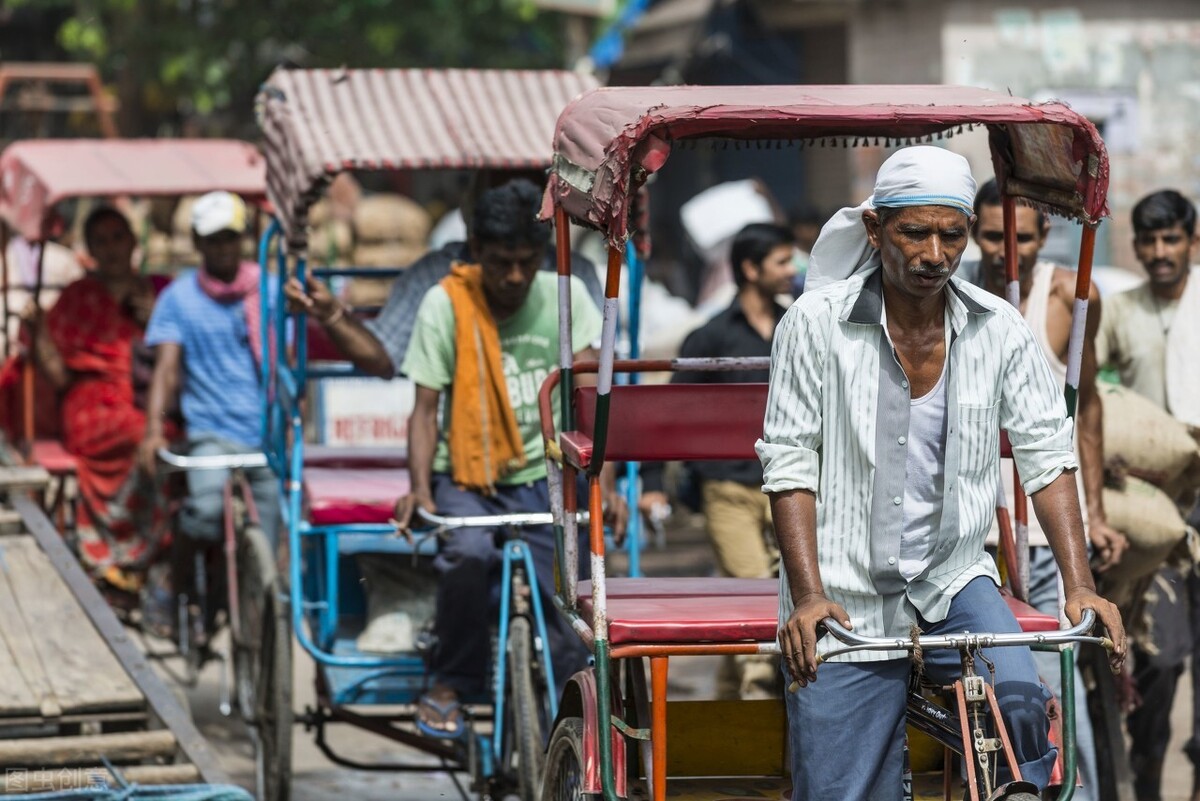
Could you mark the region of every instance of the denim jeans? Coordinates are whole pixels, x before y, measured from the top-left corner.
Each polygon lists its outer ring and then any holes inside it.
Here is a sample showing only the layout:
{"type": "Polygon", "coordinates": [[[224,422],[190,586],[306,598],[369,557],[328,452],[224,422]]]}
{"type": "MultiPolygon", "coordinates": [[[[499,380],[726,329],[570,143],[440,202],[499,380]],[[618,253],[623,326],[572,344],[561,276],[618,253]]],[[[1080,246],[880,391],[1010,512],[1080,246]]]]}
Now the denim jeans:
{"type": "MultiPolygon", "coordinates": [[[[902,801],[903,743],[910,664],[909,659],[868,662],[828,662],[817,669],[817,681],[794,692],[785,692],[792,765],[793,801],[827,801],[831,799],[860,799],[864,801],[902,801]]],[[[995,666],[995,691],[1023,777],[1044,789],[1058,753],[1049,743],[1049,723],[1045,708],[1050,695],[1039,681],[1029,648],[986,648],[983,653],[995,666]]],[[[918,620],[923,632],[931,634],[968,631],[1017,632],[1019,626],[993,583],[984,576],[972,581],[953,598],[946,620],[934,623],[918,620]]],[[[925,674],[937,682],[949,683],[961,674],[958,650],[931,650],[924,653],[925,674]]],[[[991,683],[991,674],[980,659],[979,674],[991,683]]],[[[784,666],[785,682],[791,683],[784,666]]]]}
{"type": "MultiPolygon", "coordinates": [[[[192,470],[187,473],[188,493],[181,510],[179,524],[181,533],[194,540],[201,542],[219,541],[223,537],[224,505],[224,488],[229,476],[229,470],[192,470]]],[[[277,538],[281,515],[278,479],[269,467],[247,469],[244,472],[248,481],[263,531],[273,548],[277,545],[277,538]]],[[[214,436],[203,436],[188,440],[188,456],[213,456],[253,452],[257,450],[214,436]]]]}

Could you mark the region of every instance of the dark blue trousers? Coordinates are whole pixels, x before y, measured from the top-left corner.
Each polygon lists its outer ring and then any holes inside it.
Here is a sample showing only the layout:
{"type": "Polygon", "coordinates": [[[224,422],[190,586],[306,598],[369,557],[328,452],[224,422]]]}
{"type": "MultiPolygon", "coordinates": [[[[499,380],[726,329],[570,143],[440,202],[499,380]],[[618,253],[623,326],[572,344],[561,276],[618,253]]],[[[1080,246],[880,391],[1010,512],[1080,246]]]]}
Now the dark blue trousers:
{"type": "MultiPolygon", "coordinates": [[[[491,632],[498,619],[498,590],[502,564],[502,542],[497,541],[497,532],[490,528],[464,528],[452,532],[442,543],[433,565],[438,578],[435,629],[438,643],[431,664],[436,680],[450,686],[462,696],[484,692],[491,661],[491,632]]],[[[557,687],[559,693],[569,677],[586,666],[588,651],[554,604],[554,535],[552,526],[525,527],[522,534],[532,553],[557,687]]],[[[457,487],[447,474],[435,474],[431,485],[438,514],[446,516],[471,516],[526,512],[549,512],[550,506],[546,479],[528,484],[498,487],[496,495],[489,497],[457,487]]],[[[587,545],[583,540],[580,552],[581,578],[588,577],[587,545]]]]}
{"type": "MultiPolygon", "coordinates": [[[[868,662],[828,662],[817,669],[817,681],[794,692],[785,692],[792,763],[793,801],[827,801],[831,799],[860,799],[864,801],[902,801],[902,753],[910,663],[909,659],[868,662]]],[[[1024,780],[1045,788],[1058,752],[1048,741],[1049,723],[1045,708],[1050,695],[1039,681],[1030,649],[1009,647],[984,649],[985,656],[995,664],[995,691],[1024,780]]],[[[946,620],[935,623],[919,621],[922,631],[931,634],[958,632],[1017,632],[1020,628],[990,578],[975,578],[953,598],[946,620]]],[[[925,672],[931,679],[948,684],[962,674],[957,650],[932,650],[924,652],[925,672]]],[[[991,684],[990,671],[979,661],[976,670],[991,684]]]]}

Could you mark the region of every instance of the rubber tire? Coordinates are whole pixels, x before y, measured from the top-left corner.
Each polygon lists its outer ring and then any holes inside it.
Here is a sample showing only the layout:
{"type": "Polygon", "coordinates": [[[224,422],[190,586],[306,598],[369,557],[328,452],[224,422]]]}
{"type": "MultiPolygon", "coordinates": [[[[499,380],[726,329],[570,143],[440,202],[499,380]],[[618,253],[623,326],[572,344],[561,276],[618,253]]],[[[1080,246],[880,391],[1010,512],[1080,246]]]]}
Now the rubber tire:
{"type": "Polygon", "coordinates": [[[543,719],[544,714],[542,698],[545,693],[539,694],[533,671],[534,650],[531,624],[527,617],[517,616],[510,619],[507,648],[511,718],[511,733],[515,740],[516,771],[519,797],[523,801],[538,801],[544,766],[544,749],[545,739],[543,719]]]}
{"type": "Polygon", "coordinates": [[[245,527],[239,538],[237,556],[238,602],[240,641],[234,642],[234,671],[237,708],[245,723],[252,729],[256,753],[256,778],[260,801],[288,801],[290,794],[293,714],[292,705],[292,633],[286,587],[276,567],[274,555],[262,530],[256,524],[245,527]]]}
{"type": "Polygon", "coordinates": [[[549,745],[541,801],[589,801],[597,797],[583,792],[584,770],[583,756],[584,750],[583,742],[584,726],[581,718],[572,717],[559,720],[549,745]]]}

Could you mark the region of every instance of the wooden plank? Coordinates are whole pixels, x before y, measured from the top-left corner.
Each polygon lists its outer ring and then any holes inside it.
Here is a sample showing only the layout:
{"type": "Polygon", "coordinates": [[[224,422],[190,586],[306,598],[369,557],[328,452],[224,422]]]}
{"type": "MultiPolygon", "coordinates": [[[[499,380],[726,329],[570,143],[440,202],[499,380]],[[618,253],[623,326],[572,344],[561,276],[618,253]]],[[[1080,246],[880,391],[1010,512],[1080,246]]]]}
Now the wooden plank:
{"type": "Polygon", "coordinates": [[[0,767],[50,767],[96,763],[106,759],[114,763],[132,762],[158,758],[168,760],[175,755],[178,747],[173,735],[168,730],[157,730],[68,737],[47,737],[11,740],[0,740],[0,767]]]}
{"type": "Polygon", "coordinates": [[[227,785],[230,781],[211,748],[196,727],[190,715],[152,667],[145,655],[131,640],[122,624],[87,576],[53,524],[31,497],[18,495],[11,499],[12,506],[20,514],[27,531],[33,536],[88,618],[110,648],[112,652],[143,694],[149,708],[162,724],[174,734],[185,757],[198,768],[204,783],[227,785]]]}
{"type": "Polygon", "coordinates": [[[9,577],[9,551],[4,545],[14,537],[2,537],[0,541],[0,717],[32,715],[54,717],[61,713],[51,685],[45,673],[35,645],[35,634],[29,627],[9,577]]]}
{"type": "MultiPolygon", "coordinates": [[[[136,707],[142,704],[141,695],[98,633],[92,626],[62,581],[31,537],[22,536],[0,536],[0,551],[4,558],[0,562],[29,631],[54,703],[60,710],[56,713],[136,707]]],[[[47,697],[43,696],[43,714],[47,715],[47,697]]]]}
{"type": "Polygon", "coordinates": [[[42,490],[48,485],[50,477],[47,471],[39,466],[0,466],[0,491],[8,492],[22,490],[42,490]]]}
{"type": "MultiPolygon", "coordinates": [[[[103,782],[114,787],[118,783],[106,768],[97,766],[87,767],[28,770],[8,770],[0,780],[0,793],[11,794],[42,792],[94,787],[103,782]]],[[[148,785],[192,784],[200,781],[200,772],[193,764],[154,766],[134,766],[118,769],[123,779],[130,784],[148,785]]]]}

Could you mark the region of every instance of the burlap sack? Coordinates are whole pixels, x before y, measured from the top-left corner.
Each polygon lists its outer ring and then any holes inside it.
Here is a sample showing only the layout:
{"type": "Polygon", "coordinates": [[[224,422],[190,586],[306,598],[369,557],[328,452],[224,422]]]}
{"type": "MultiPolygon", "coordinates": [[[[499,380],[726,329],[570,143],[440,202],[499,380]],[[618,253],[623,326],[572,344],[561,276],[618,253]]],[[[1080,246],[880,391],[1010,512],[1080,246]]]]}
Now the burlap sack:
{"type": "Polygon", "coordinates": [[[428,239],[432,224],[430,216],[423,207],[410,199],[397,194],[381,193],[360,199],[354,212],[354,229],[358,243],[401,242],[411,245],[424,246],[428,239]]]}
{"type": "Polygon", "coordinates": [[[353,232],[349,223],[339,220],[329,219],[320,226],[311,226],[308,238],[308,252],[311,264],[333,264],[348,260],[353,248],[353,232]]]}
{"type": "Polygon", "coordinates": [[[1120,562],[1104,574],[1106,581],[1117,582],[1130,582],[1156,571],[1186,536],[1186,523],[1173,500],[1162,491],[1146,481],[1131,476],[1126,478],[1124,489],[1105,488],[1103,497],[1108,524],[1125,534],[1129,541],[1129,548],[1123,555],[1120,562]]]}
{"type": "Polygon", "coordinates": [[[1150,401],[1127,388],[1101,382],[1098,387],[1104,410],[1104,447],[1106,467],[1116,472],[1126,473],[1145,480],[1158,487],[1170,486],[1184,472],[1200,460],[1200,451],[1184,425],[1150,401]]]}
{"type": "Polygon", "coordinates": [[[354,248],[351,261],[355,266],[372,268],[389,269],[406,268],[420,258],[427,251],[424,245],[414,245],[396,242],[387,243],[359,244],[354,248]]]}

